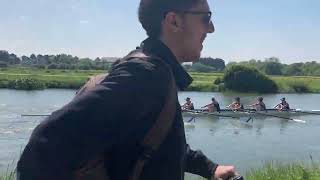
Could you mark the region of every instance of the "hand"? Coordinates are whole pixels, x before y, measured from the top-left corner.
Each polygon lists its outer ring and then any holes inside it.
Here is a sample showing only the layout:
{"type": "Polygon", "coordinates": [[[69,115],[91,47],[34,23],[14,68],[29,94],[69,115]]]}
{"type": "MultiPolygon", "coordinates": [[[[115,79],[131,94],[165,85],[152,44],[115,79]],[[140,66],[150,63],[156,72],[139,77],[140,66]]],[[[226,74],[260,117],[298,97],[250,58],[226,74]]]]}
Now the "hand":
{"type": "Polygon", "coordinates": [[[214,173],[214,177],[212,177],[212,180],[228,180],[230,178],[235,176],[236,174],[235,167],[233,166],[221,166],[219,165],[216,169],[214,173]]]}

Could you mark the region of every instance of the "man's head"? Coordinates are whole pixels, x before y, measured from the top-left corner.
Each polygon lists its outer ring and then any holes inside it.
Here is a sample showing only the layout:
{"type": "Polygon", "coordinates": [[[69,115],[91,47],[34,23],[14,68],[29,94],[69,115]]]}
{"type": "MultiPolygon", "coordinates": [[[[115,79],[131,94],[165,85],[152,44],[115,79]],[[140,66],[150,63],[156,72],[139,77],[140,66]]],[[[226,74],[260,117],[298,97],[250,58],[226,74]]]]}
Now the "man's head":
{"type": "Polygon", "coordinates": [[[283,103],[285,100],[284,96],[283,98],[280,99],[283,103]]]}
{"type": "Polygon", "coordinates": [[[238,102],[240,102],[240,97],[235,97],[235,101],[238,102]]]}
{"type": "Polygon", "coordinates": [[[213,96],[211,100],[212,100],[213,103],[215,100],[215,98],[213,96]]]}
{"type": "Polygon", "coordinates": [[[260,102],[264,101],[263,100],[263,97],[260,96],[256,99],[260,102]]]}
{"type": "Polygon", "coordinates": [[[188,96],[186,99],[187,102],[190,102],[191,100],[188,96]]]}
{"type": "Polygon", "coordinates": [[[146,31],[149,37],[150,37],[162,40],[171,50],[179,61],[182,62],[193,61],[199,59],[202,48],[202,44],[207,34],[215,31],[211,19],[211,12],[207,2],[207,0],[141,0],[139,8],[139,19],[143,27],[146,31]]]}

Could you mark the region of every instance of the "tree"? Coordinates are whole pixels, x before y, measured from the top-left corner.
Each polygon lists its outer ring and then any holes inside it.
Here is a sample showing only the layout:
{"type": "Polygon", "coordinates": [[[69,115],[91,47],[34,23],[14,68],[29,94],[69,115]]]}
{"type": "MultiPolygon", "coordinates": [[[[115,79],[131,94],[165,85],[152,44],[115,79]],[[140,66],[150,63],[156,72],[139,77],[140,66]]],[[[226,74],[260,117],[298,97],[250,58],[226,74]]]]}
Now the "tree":
{"type": "Polygon", "coordinates": [[[298,76],[303,75],[302,68],[303,63],[294,63],[292,64],[286,67],[288,68],[284,69],[284,73],[285,75],[298,76]]]}
{"type": "Polygon", "coordinates": [[[234,65],[227,69],[224,75],[223,79],[225,87],[225,88],[236,91],[243,92],[253,92],[266,93],[277,92],[278,88],[274,81],[273,81],[265,75],[263,74],[255,68],[245,66],[241,65],[234,65]]]}
{"type": "Polygon", "coordinates": [[[213,67],[215,70],[220,71],[224,70],[225,68],[225,61],[222,59],[218,58],[214,59],[210,57],[206,57],[204,58],[200,58],[199,62],[202,64],[213,67]]]}
{"type": "Polygon", "coordinates": [[[265,62],[265,64],[262,69],[266,74],[271,75],[281,75],[282,73],[282,66],[279,62],[273,61],[268,61],[270,62],[265,62]]]}
{"type": "Polygon", "coordinates": [[[11,53],[10,55],[8,52],[9,51],[0,50],[0,61],[4,62],[8,65],[9,64],[18,64],[20,63],[20,59],[14,54],[11,53]]]}
{"type": "Polygon", "coordinates": [[[0,61],[2,61],[8,63],[9,59],[9,53],[7,51],[1,50],[0,51],[0,61]]]}
{"type": "Polygon", "coordinates": [[[193,71],[202,72],[212,72],[217,70],[214,68],[215,67],[205,65],[201,63],[197,62],[192,65],[192,69],[193,71]]]}

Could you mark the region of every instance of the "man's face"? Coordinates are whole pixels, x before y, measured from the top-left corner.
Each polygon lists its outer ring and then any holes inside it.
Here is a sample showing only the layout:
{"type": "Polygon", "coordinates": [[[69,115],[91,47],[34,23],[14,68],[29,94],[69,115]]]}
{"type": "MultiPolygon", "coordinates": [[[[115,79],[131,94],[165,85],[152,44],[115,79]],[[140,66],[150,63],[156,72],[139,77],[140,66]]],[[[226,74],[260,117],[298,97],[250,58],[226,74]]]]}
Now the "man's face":
{"type": "Polygon", "coordinates": [[[203,43],[206,37],[207,33],[214,33],[214,27],[211,20],[210,21],[211,14],[209,14],[210,10],[209,6],[206,0],[203,0],[193,7],[193,8],[186,10],[182,17],[182,24],[181,31],[178,36],[181,46],[179,47],[180,51],[180,55],[179,59],[180,59],[184,62],[188,62],[195,61],[199,59],[203,48],[203,43]]]}

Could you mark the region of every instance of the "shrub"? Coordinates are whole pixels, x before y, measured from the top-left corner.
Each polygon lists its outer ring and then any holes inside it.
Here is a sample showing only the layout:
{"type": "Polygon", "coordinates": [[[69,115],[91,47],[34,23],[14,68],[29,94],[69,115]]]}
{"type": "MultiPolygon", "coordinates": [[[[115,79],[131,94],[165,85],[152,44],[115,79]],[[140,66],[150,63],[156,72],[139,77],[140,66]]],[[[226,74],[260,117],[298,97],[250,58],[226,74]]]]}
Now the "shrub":
{"type": "Polygon", "coordinates": [[[295,92],[298,93],[306,93],[311,92],[309,85],[309,82],[301,81],[292,81],[288,82],[289,87],[295,92]]]}
{"type": "Polygon", "coordinates": [[[21,78],[13,81],[10,81],[8,85],[10,87],[8,88],[23,90],[32,90],[43,89],[45,88],[45,84],[42,82],[38,80],[31,78],[21,78]]]}
{"type": "Polygon", "coordinates": [[[230,67],[226,70],[226,71],[223,78],[224,82],[224,88],[232,90],[242,92],[253,92],[266,93],[277,92],[278,88],[274,81],[273,81],[255,68],[251,67],[247,67],[242,65],[234,65],[230,67]]]}
{"type": "Polygon", "coordinates": [[[214,82],[215,85],[219,85],[219,84],[223,83],[223,80],[219,77],[215,79],[214,82]]]}

